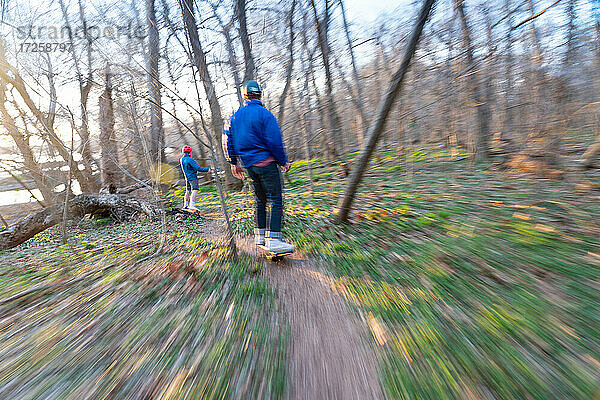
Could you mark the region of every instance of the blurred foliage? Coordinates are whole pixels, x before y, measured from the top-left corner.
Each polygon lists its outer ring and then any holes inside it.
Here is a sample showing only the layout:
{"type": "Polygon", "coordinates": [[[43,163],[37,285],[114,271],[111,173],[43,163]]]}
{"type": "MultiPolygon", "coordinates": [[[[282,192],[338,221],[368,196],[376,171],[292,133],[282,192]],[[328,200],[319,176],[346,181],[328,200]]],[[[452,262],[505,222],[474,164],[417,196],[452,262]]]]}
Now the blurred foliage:
{"type": "MultiPolygon", "coordinates": [[[[307,169],[291,168],[292,183],[285,188],[285,235],[303,252],[324,263],[335,277],[334,289],[371,318],[369,323],[374,339],[382,351],[382,380],[390,398],[415,399],[469,398],[536,399],[564,398],[590,399],[600,391],[600,345],[597,339],[600,328],[600,230],[598,192],[576,193],[568,182],[542,180],[518,173],[496,171],[491,165],[475,166],[451,160],[445,152],[419,150],[407,158],[420,163],[404,169],[393,151],[382,154],[374,161],[361,188],[349,226],[335,226],[330,221],[343,186],[334,166],[314,169],[314,193],[309,190],[307,169]]],[[[238,192],[228,194],[234,226],[241,234],[250,235],[254,226],[251,193],[238,192]]],[[[217,202],[206,198],[201,207],[217,209],[217,202]]]]}
{"type": "Polygon", "coordinates": [[[275,310],[273,289],[258,274],[262,265],[248,256],[231,263],[222,244],[210,242],[198,234],[199,221],[190,220],[169,225],[165,248],[160,256],[148,259],[159,239],[160,224],[144,222],[110,226],[87,220],[72,228],[68,244],[59,245],[60,229],[49,229],[17,249],[0,253],[0,300],[40,284],[61,284],[90,271],[109,265],[114,266],[83,281],[32,294],[22,299],[1,305],[0,338],[2,357],[0,361],[0,399],[45,398],[162,398],[179,399],[202,398],[281,398],[285,388],[285,356],[287,329],[275,310]]]}
{"type": "MultiPolygon", "coordinates": [[[[450,159],[446,151],[421,150],[399,158],[392,151],[381,154],[373,161],[359,192],[350,224],[341,226],[330,223],[343,188],[338,167],[313,160],[314,192],[310,188],[306,162],[294,163],[285,192],[285,235],[307,256],[331,270],[330,287],[366,318],[381,367],[381,379],[390,398],[591,399],[600,391],[600,347],[597,338],[600,327],[600,235],[597,175],[586,176],[591,188],[583,193],[570,182],[536,179],[519,172],[499,172],[491,165],[474,165],[450,159]]],[[[196,204],[205,213],[169,221],[165,248],[160,256],[148,259],[156,250],[161,225],[145,222],[118,225],[88,220],[70,227],[69,243],[60,246],[60,229],[50,229],[13,250],[0,253],[1,300],[39,284],[63,283],[108,264],[114,266],[83,281],[32,294],[20,300],[1,305],[0,338],[3,356],[0,362],[0,398],[20,398],[19,393],[27,393],[30,398],[124,397],[141,393],[151,397],[184,398],[281,398],[286,386],[288,328],[276,303],[276,292],[261,275],[262,261],[246,256],[231,263],[222,243],[207,241],[206,216],[220,211],[215,193],[207,189],[196,204]]],[[[251,235],[254,227],[252,193],[248,190],[228,193],[231,220],[238,234],[251,235]]],[[[174,206],[182,200],[182,188],[165,196],[174,206]]]]}

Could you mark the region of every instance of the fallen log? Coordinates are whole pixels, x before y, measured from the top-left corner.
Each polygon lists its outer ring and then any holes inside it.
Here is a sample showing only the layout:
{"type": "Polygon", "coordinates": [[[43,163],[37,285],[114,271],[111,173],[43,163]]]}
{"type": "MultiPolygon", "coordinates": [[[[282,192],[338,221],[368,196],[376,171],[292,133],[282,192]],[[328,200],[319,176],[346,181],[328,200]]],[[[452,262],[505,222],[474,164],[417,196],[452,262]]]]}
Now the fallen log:
{"type": "MultiPolygon", "coordinates": [[[[125,210],[130,214],[135,214],[142,213],[154,220],[158,219],[162,213],[162,209],[152,204],[146,200],[121,194],[114,194],[102,193],[97,195],[83,194],[77,195],[69,201],[67,213],[67,217],[69,220],[83,217],[87,214],[94,214],[109,210],[117,211],[121,215],[125,210]]],[[[12,248],[26,241],[41,232],[61,222],[60,213],[54,212],[49,208],[45,208],[37,212],[29,215],[22,220],[10,226],[6,229],[0,232],[0,250],[4,250],[12,248]]]]}
{"type": "Polygon", "coordinates": [[[116,189],[116,193],[121,194],[127,194],[139,189],[147,187],[151,185],[151,181],[141,181],[127,187],[121,188],[116,189]]]}

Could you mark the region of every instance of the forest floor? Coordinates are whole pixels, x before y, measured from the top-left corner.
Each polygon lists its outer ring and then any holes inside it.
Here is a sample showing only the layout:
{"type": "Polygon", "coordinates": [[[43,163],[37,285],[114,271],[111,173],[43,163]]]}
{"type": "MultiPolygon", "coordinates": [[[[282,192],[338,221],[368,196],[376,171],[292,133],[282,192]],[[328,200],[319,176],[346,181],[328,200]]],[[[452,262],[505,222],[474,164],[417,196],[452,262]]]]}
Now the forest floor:
{"type": "MultiPolygon", "coordinates": [[[[125,224],[86,219],[69,227],[69,243],[60,245],[60,228],[49,229],[15,249],[0,254],[0,398],[285,398],[516,399],[591,399],[600,394],[600,219],[600,178],[592,172],[579,177],[578,182],[542,180],[520,172],[499,171],[490,166],[472,166],[463,161],[451,161],[443,152],[419,151],[402,160],[389,151],[373,161],[357,199],[349,225],[339,226],[329,222],[344,185],[335,168],[313,159],[313,190],[307,176],[308,162],[295,162],[285,192],[286,207],[285,234],[300,250],[280,263],[267,262],[250,243],[253,224],[252,196],[249,190],[228,194],[228,204],[241,253],[235,262],[227,257],[217,199],[212,187],[204,187],[198,205],[204,211],[194,217],[169,219],[163,251],[152,258],[161,236],[161,223],[142,221],[125,224]],[[38,290],[11,302],[6,299],[37,285],[38,290]]],[[[175,205],[181,201],[181,190],[167,196],[175,205]]]]}

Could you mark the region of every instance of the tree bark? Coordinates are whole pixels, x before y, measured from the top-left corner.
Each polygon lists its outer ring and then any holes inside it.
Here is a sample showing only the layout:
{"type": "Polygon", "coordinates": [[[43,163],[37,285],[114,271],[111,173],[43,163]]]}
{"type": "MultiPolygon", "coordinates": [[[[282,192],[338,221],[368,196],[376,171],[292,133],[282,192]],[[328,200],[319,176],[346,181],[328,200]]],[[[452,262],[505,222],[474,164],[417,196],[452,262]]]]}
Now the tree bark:
{"type": "Polygon", "coordinates": [[[216,151],[218,155],[219,161],[225,173],[225,182],[228,187],[233,188],[240,188],[240,182],[232,174],[222,148],[223,124],[223,120],[220,106],[212,80],[208,70],[208,66],[204,52],[203,52],[196,25],[196,21],[194,13],[193,0],[178,0],[182,11],[182,16],[188,38],[192,49],[193,63],[199,72],[208,100],[211,112],[211,125],[214,137],[218,145],[216,151]]]}
{"type": "Polygon", "coordinates": [[[149,103],[151,123],[150,136],[150,148],[151,158],[153,163],[160,163],[164,158],[164,131],[161,104],[161,95],[160,90],[161,86],[159,76],[159,35],[155,10],[154,0],[146,0],[146,19],[148,34],[148,42],[147,65],[148,77],[149,103]]]}
{"type": "MultiPolygon", "coordinates": [[[[536,14],[533,0],[527,0],[528,9],[530,13],[530,38],[533,49],[531,58],[532,62],[527,79],[531,98],[531,105],[530,110],[531,114],[540,116],[545,115],[542,101],[544,98],[544,83],[542,67],[543,57],[539,36],[535,22],[536,14]]],[[[531,126],[531,132],[532,136],[539,136],[539,131],[541,131],[541,127],[539,122],[539,118],[535,118],[534,122],[531,126]]],[[[517,27],[523,24],[522,22],[515,27],[517,27]]]]}
{"type": "Polygon", "coordinates": [[[14,120],[8,111],[5,106],[5,86],[0,81],[0,113],[2,117],[3,125],[17,146],[23,157],[25,167],[31,174],[34,180],[36,186],[41,192],[44,202],[49,205],[55,205],[55,195],[50,184],[47,180],[39,166],[36,162],[33,152],[28,141],[18,129],[14,120]]]}
{"type": "MultiPolygon", "coordinates": [[[[4,43],[0,42],[0,80],[3,80],[5,84],[11,84],[17,91],[23,101],[34,115],[36,120],[41,128],[40,130],[45,133],[45,138],[53,145],[64,161],[68,163],[70,158],[70,154],[65,145],[57,135],[52,125],[48,125],[48,119],[40,109],[36,105],[27,91],[26,86],[21,76],[15,68],[9,64],[5,57],[4,48],[4,43]]],[[[78,163],[72,163],[71,172],[80,185],[81,189],[88,192],[94,189],[93,179],[89,171],[81,171],[78,167],[78,163]]]]}
{"type": "MultiPolygon", "coordinates": [[[[364,112],[364,108],[361,99],[356,92],[355,87],[345,78],[343,68],[338,57],[334,55],[333,60],[334,65],[340,73],[340,78],[351,98],[351,102],[355,107],[358,112],[358,118],[356,138],[359,148],[363,148],[365,131],[364,120],[361,115],[361,108],[364,112]]],[[[349,140],[348,144],[352,143],[353,145],[354,141],[349,140]]]]}
{"type": "Polygon", "coordinates": [[[237,63],[237,60],[233,43],[230,32],[230,26],[223,26],[223,34],[226,40],[226,47],[228,54],[228,59],[234,81],[234,84],[236,88],[236,94],[238,99],[238,103],[241,108],[244,104],[244,100],[241,91],[242,83],[240,79],[239,74],[237,63]]]}
{"type": "MultiPolygon", "coordinates": [[[[302,62],[304,79],[303,94],[304,92],[301,118],[304,136],[304,146],[307,163],[309,181],[310,183],[311,192],[314,191],[314,187],[312,169],[311,161],[312,157],[312,145],[311,143],[313,130],[312,121],[312,110],[310,98],[309,83],[309,72],[304,62],[302,62]]],[[[307,53],[308,49],[306,49],[307,53]]]]}
{"type": "Polygon", "coordinates": [[[149,177],[151,166],[149,160],[149,151],[145,136],[140,128],[139,122],[140,118],[137,108],[137,95],[133,76],[130,76],[130,91],[131,95],[127,102],[126,106],[128,114],[129,121],[133,136],[132,141],[134,144],[134,154],[139,161],[135,168],[136,176],[142,179],[149,177]]]}
{"type": "Polygon", "coordinates": [[[239,25],[239,32],[244,54],[245,67],[244,82],[255,79],[255,65],[251,50],[250,40],[247,29],[246,14],[246,4],[245,0],[236,0],[235,7],[235,11],[239,25]]]}
{"type": "Polygon", "coordinates": [[[343,222],[347,221],[348,217],[356,192],[366,168],[383,130],[387,118],[396,98],[402,87],[403,81],[420,38],[424,26],[429,16],[435,1],[436,0],[425,0],[422,7],[413,30],[409,39],[403,59],[398,69],[393,76],[386,93],[380,102],[375,113],[369,129],[366,144],[357,158],[351,174],[348,178],[343,197],[339,200],[337,214],[335,218],[336,222],[343,222]]]}
{"type": "Polygon", "coordinates": [[[490,125],[491,114],[489,104],[485,101],[481,82],[481,78],[474,70],[475,64],[471,29],[464,8],[463,0],[454,0],[454,4],[460,18],[463,34],[463,47],[466,54],[466,60],[467,66],[471,71],[467,78],[471,93],[471,100],[474,104],[473,105],[476,109],[478,125],[474,139],[474,145],[475,157],[480,159],[489,157],[489,147],[490,125]]]}
{"type": "Polygon", "coordinates": [[[283,121],[284,115],[285,103],[289,90],[291,82],[294,60],[294,37],[295,39],[294,31],[293,20],[296,3],[296,0],[292,0],[288,16],[289,38],[288,48],[288,52],[289,56],[285,74],[285,85],[283,91],[279,97],[278,110],[278,121],[283,131],[283,121]]]}
{"type": "Polygon", "coordinates": [[[101,172],[102,187],[118,187],[120,183],[119,162],[117,144],[114,132],[115,121],[112,94],[112,86],[109,66],[107,64],[105,73],[106,84],[105,88],[99,99],[99,119],[101,154],[102,165],[101,172]]]}
{"type": "Polygon", "coordinates": [[[327,107],[330,124],[332,130],[331,134],[333,138],[333,145],[331,149],[333,152],[333,157],[341,161],[344,174],[347,174],[347,169],[345,161],[343,158],[342,129],[340,118],[335,106],[333,94],[333,78],[331,72],[329,57],[330,55],[330,48],[328,38],[328,33],[330,17],[330,7],[329,0],[325,0],[325,7],[322,18],[319,18],[315,1],[311,0],[315,23],[317,31],[317,39],[321,52],[323,65],[325,70],[326,80],[326,91],[327,107]]]}
{"type": "Polygon", "coordinates": [[[217,9],[217,5],[211,3],[213,13],[219,24],[223,35],[225,39],[225,46],[228,57],[228,63],[230,67],[233,78],[239,105],[241,107],[245,104],[242,96],[241,89],[242,84],[239,73],[235,51],[233,44],[233,40],[231,36],[231,28],[233,24],[233,20],[226,24],[224,23],[219,14],[217,9]]]}
{"type": "Polygon", "coordinates": [[[364,98],[357,67],[353,47],[353,43],[351,38],[346,16],[343,0],[339,0],[342,16],[343,24],[349,52],[352,69],[352,74],[356,91],[356,104],[359,115],[358,114],[359,122],[359,127],[358,131],[359,135],[359,144],[361,148],[364,143],[364,138],[366,133],[367,121],[367,114],[363,104],[364,98]]]}
{"type": "MultiPolygon", "coordinates": [[[[96,162],[91,154],[91,141],[89,131],[88,101],[93,82],[92,55],[92,39],[89,34],[87,26],[87,21],[84,14],[84,9],[81,0],[78,0],[80,18],[86,40],[86,48],[88,69],[88,73],[85,79],[85,83],[81,78],[80,83],[81,121],[81,127],[79,132],[82,142],[81,147],[81,151],[83,162],[86,168],[92,173],[92,165],[96,164],[96,162]]],[[[94,187],[91,189],[97,189],[97,184],[94,179],[94,187]]]]}
{"type": "Polygon", "coordinates": [[[513,21],[512,14],[510,14],[511,9],[510,0],[505,0],[504,10],[508,16],[507,21],[506,49],[505,62],[505,102],[504,100],[505,110],[502,131],[502,138],[509,143],[509,150],[513,150],[514,144],[513,142],[514,138],[513,132],[514,128],[514,117],[512,100],[513,92],[513,65],[514,61],[513,50],[513,44],[512,29],[513,21]]]}
{"type": "MultiPolygon", "coordinates": [[[[87,105],[92,83],[92,68],[91,39],[88,34],[87,25],[81,0],[78,1],[79,5],[79,14],[82,25],[83,33],[86,39],[86,47],[88,62],[88,75],[84,78],[76,51],[71,25],[68,17],[67,8],[63,0],[59,0],[60,5],[67,29],[67,33],[69,40],[69,49],[73,60],[79,86],[80,100],[81,124],[78,132],[81,142],[79,150],[82,156],[82,161],[84,168],[92,175],[92,165],[97,164],[91,154],[87,105]]],[[[92,179],[93,191],[97,191],[98,187],[96,179],[92,179]]]]}
{"type": "Polygon", "coordinates": [[[567,49],[565,53],[563,63],[563,67],[567,72],[567,76],[571,77],[570,76],[570,72],[572,71],[572,66],[577,65],[573,61],[575,60],[576,38],[576,0],[569,0],[567,4],[566,15],[568,19],[567,28],[567,49]]]}
{"type": "MultiPolygon", "coordinates": [[[[332,156],[331,152],[327,151],[327,135],[323,134],[326,128],[326,118],[324,114],[324,107],[315,81],[314,72],[314,54],[316,51],[316,47],[313,49],[309,49],[309,42],[307,33],[310,29],[309,17],[306,12],[303,15],[303,29],[301,29],[302,41],[303,47],[306,54],[308,68],[304,68],[305,79],[306,81],[310,80],[315,93],[316,109],[319,116],[320,129],[316,136],[311,133],[312,137],[308,140],[312,145],[312,140],[318,138],[320,139],[322,144],[319,152],[317,148],[317,154],[324,155],[326,159],[331,160],[332,156]]],[[[307,92],[304,96],[310,99],[310,92],[307,92]]]]}

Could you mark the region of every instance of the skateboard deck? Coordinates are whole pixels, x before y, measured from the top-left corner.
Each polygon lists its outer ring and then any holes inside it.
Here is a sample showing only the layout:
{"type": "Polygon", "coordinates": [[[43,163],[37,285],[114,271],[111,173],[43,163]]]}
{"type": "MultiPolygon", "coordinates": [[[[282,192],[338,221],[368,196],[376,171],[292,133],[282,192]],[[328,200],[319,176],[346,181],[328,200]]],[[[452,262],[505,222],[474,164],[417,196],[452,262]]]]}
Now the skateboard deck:
{"type": "Polygon", "coordinates": [[[281,253],[270,251],[266,246],[262,245],[258,245],[258,247],[262,249],[266,252],[266,258],[272,261],[277,261],[281,259],[285,256],[292,254],[294,252],[279,252],[281,253]]]}
{"type": "Polygon", "coordinates": [[[181,213],[187,215],[185,216],[190,216],[198,214],[200,210],[192,210],[186,209],[180,208],[182,209],[179,209],[181,213]]]}

